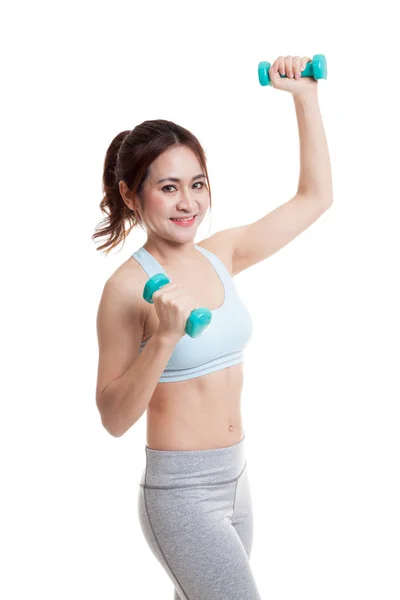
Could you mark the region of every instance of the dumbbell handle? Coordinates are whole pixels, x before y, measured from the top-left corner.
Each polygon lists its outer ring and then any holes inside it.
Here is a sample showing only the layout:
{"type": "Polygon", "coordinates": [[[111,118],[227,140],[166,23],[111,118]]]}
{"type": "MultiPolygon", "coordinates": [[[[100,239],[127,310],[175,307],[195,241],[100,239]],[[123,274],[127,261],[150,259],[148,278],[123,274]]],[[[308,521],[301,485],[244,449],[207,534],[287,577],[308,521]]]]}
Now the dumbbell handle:
{"type": "MultiPolygon", "coordinates": [[[[185,331],[190,337],[195,338],[202,334],[210,325],[212,317],[211,311],[207,308],[199,307],[191,312],[186,322],[185,331]]],[[[148,303],[153,303],[152,297],[154,292],[160,289],[167,284],[171,282],[165,273],[158,273],[153,276],[146,282],[143,293],[143,297],[148,303]]]]}
{"type": "MultiPolygon", "coordinates": [[[[311,62],[310,60],[301,73],[301,77],[313,77],[318,80],[323,78],[327,80],[327,65],[325,56],[322,54],[315,54],[311,62]]],[[[264,86],[271,84],[269,74],[269,70],[271,66],[270,62],[263,61],[258,64],[258,75],[260,84],[264,86]]],[[[280,78],[285,78],[288,76],[280,74],[280,78]]]]}

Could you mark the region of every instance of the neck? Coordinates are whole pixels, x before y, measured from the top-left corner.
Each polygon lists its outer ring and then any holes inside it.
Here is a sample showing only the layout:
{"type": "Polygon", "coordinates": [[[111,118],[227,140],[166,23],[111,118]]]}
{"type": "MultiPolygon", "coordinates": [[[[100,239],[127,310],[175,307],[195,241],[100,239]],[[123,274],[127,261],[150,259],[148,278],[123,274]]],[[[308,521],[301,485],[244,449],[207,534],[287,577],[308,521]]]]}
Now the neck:
{"type": "Polygon", "coordinates": [[[171,242],[164,240],[159,240],[155,241],[147,239],[146,243],[142,246],[163,266],[178,266],[182,264],[182,262],[187,262],[197,256],[197,252],[194,241],[192,240],[188,242],[181,243],[177,242],[171,242]]]}

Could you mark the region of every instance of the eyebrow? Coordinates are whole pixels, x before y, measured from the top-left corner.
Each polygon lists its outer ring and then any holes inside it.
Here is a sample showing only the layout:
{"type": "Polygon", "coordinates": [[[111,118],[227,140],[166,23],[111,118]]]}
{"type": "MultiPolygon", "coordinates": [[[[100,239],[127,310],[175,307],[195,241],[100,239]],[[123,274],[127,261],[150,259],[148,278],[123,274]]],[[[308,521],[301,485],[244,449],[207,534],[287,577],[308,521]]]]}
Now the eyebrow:
{"type": "MultiPolygon", "coordinates": [[[[165,181],[171,181],[178,182],[182,181],[178,178],[171,177],[167,177],[167,178],[160,179],[157,183],[158,184],[165,181]]],[[[199,174],[195,176],[194,176],[191,181],[192,181],[196,180],[194,179],[205,178],[205,175],[203,174],[199,174]]]]}

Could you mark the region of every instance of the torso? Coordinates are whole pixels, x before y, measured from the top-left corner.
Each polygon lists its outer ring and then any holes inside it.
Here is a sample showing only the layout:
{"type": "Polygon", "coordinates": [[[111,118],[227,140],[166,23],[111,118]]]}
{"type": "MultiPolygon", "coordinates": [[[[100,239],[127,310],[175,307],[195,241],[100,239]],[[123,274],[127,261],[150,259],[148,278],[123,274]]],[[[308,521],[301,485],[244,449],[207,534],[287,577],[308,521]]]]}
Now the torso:
{"type": "MultiPolygon", "coordinates": [[[[240,403],[243,383],[243,368],[241,363],[197,378],[176,382],[158,383],[147,409],[147,447],[157,450],[195,450],[225,447],[239,442],[244,434],[242,423],[240,403]]],[[[216,309],[224,302],[224,291],[222,283],[209,260],[202,253],[198,252],[197,263],[188,270],[165,269],[171,281],[182,284],[200,306],[216,309]]],[[[142,341],[146,340],[156,331],[159,322],[154,306],[143,301],[144,319],[144,331],[142,341]]],[[[209,238],[196,244],[214,253],[224,264],[228,271],[232,274],[232,259],[230,251],[219,247],[209,238]]],[[[146,281],[146,274],[134,258],[130,257],[124,266],[128,268],[140,269],[146,281]]]]}

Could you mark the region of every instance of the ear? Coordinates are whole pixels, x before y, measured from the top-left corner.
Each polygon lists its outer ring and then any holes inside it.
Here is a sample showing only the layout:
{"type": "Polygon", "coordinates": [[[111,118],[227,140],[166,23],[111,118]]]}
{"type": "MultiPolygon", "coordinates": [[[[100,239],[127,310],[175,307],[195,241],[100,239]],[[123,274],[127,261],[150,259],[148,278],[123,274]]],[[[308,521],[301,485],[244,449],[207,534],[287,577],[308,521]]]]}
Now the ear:
{"type": "Polygon", "coordinates": [[[131,210],[135,210],[134,204],[132,200],[132,196],[131,192],[126,184],[123,180],[119,180],[119,191],[125,203],[131,210]]]}
{"type": "Polygon", "coordinates": [[[134,210],[135,214],[136,217],[138,221],[142,222],[141,211],[141,202],[139,196],[136,194],[135,193],[134,200],[135,201],[131,201],[132,203],[132,210],[134,210]]]}

